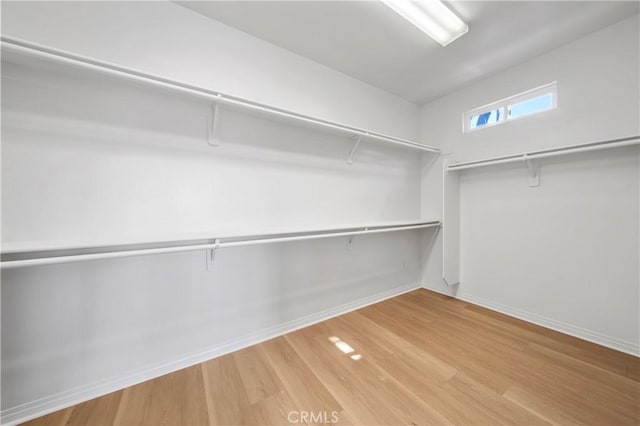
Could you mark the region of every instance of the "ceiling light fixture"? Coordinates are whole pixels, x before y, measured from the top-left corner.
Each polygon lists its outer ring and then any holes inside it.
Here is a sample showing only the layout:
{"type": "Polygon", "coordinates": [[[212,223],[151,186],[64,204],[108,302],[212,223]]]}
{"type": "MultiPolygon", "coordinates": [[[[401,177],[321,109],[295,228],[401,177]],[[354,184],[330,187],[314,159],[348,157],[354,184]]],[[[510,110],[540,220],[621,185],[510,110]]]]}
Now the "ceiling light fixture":
{"type": "Polygon", "coordinates": [[[443,46],[447,45],[461,36],[468,32],[468,25],[464,22],[445,5],[439,0],[380,0],[385,4],[401,16],[410,22],[443,46]]]}

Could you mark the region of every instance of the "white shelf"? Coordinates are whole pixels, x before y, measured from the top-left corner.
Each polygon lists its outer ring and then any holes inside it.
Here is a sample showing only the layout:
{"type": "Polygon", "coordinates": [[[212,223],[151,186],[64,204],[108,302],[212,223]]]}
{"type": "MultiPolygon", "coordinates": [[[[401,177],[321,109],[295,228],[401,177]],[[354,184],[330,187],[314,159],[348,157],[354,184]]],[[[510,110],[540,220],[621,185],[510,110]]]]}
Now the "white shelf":
{"type": "Polygon", "coordinates": [[[19,251],[17,246],[7,248],[3,247],[2,256],[9,255],[10,259],[1,262],[2,268],[10,268],[93,260],[201,250],[215,250],[220,248],[299,241],[314,239],[330,238],[431,228],[436,228],[440,226],[440,221],[412,221],[381,224],[364,225],[335,228],[297,230],[296,232],[271,231],[259,234],[211,234],[203,238],[196,239],[192,238],[171,241],[163,240],[98,245],[94,244],[82,246],[76,244],[56,246],[52,244],[42,244],[38,247],[34,246],[29,247],[25,246],[19,251]],[[53,257],[50,252],[57,252],[53,257]],[[61,250],[68,253],[60,254],[61,250]]]}
{"type": "Polygon", "coordinates": [[[451,172],[469,169],[516,162],[526,163],[528,161],[564,155],[574,154],[599,150],[625,147],[627,146],[640,145],[640,136],[632,136],[628,137],[615,139],[584,144],[561,147],[545,150],[535,151],[505,156],[465,162],[454,163],[448,164],[447,171],[451,172]]]}
{"type": "Polygon", "coordinates": [[[363,228],[370,228],[410,226],[436,222],[437,221],[413,220],[406,221],[390,221],[366,223],[347,223],[329,226],[309,227],[280,227],[258,228],[247,226],[240,226],[215,229],[208,231],[184,233],[180,234],[170,233],[159,235],[150,235],[138,236],[129,240],[118,239],[38,241],[2,242],[0,251],[3,254],[38,252],[66,250],[96,249],[103,247],[138,246],[160,244],[170,242],[201,241],[217,238],[225,239],[232,238],[248,238],[256,236],[267,236],[291,234],[297,234],[316,233],[363,228]]]}
{"type": "Polygon", "coordinates": [[[347,136],[386,143],[435,154],[440,153],[439,149],[413,141],[383,134],[356,127],[309,116],[292,111],[285,110],[238,97],[228,95],[223,93],[127,68],[101,61],[17,39],[2,37],[3,58],[17,62],[44,61],[57,64],[61,64],[104,74],[111,76],[209,100],[216,105],[222,105],[255,114],[264,115],[277,120],[283,120],[289,123],[335,132],[347,136]]]}

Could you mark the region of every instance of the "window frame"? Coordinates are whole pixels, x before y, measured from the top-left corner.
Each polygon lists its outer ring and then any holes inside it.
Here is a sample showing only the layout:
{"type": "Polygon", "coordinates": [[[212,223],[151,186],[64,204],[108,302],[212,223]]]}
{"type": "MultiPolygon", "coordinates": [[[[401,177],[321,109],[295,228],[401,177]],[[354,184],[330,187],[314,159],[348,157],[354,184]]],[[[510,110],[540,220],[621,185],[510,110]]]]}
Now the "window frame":
{"type": "Polygon", "coordinates": [[[550,111],[557,108],[558,98],[557,81],[555,81],[490,103],[465,112],[462,117],[463,123],[462,129],[463,133],[467,133],[482,129],[489,128],[512,121],[550,111]],[[552,94],[552,101],[550,107],[515,117],[509,117],[509,109],[512,105],[543,96],[548,94],[552,94]],[[471,118],[497,109],[502,110],[498,121],[477,127],[471,127],[471,118]]]}

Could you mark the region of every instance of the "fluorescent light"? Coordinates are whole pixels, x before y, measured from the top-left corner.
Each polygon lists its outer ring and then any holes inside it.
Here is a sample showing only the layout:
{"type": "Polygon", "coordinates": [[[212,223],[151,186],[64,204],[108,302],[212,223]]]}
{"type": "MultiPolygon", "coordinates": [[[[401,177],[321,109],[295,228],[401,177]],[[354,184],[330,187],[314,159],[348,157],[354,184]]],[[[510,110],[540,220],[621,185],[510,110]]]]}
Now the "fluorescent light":
{"type": "Polygon", "coordinates": [[[468,25],[464,22],[439,0],[380,0],[401,16],[410,22],[443,46],[445,46],[464,34],[468,32],[468,25]]]}

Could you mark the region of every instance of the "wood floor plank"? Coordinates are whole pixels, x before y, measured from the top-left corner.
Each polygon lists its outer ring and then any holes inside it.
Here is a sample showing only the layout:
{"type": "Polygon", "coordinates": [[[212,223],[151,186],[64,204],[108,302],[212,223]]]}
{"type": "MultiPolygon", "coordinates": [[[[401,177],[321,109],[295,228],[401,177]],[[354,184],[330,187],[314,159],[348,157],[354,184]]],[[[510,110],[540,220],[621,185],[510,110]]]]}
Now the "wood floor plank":
{"type": "Polygon", "coordinates": [[[269,360],[272,367],[292,400],[297,406],[309,411],[324,411],[331,412],[336,411],[340,412],[344,410],[310,368],[282,336],[263,343],[260,348],[269,360]]]}
{"type": "Polygon", "coordinates": [[[598,384],[592,387],[606,398],[609,404],[613,404],[617,400],[622,410],[626,406],[633,406],[634,401],[639,403],[634,411],[640,410],[640,401],[638,401],[637,396],[640,392],[640,383],[636,381],[583,361],[535,344],[531,344],[528,349],[528,353],[535,355],[541,363],[548,363],[557,369],[558,373],[571,380],[578,380],[577,386],[581,387],[598,384]]]}
{"type": "Polygon", "coordinates": [[[435,357],[446,361],[450,365],[459,370],[465,370],[470,376],[499,393],[504,392],[512,383],[511,379],[502,373],[503,360],[499,359],[480,358],[476,347],[467,341],[452,337],[446,330],[447,326],[446,321],[442,320],[435,321],[428,327],[421,326],[411,327],[395,325],[378,320],[376,316],[366,312],[361,313],[373,321],[384,327],[428,353],[435,357]]]}
{"type": "MultiPolygon", "coordinates": [[[[342,406],[349,408],[356,418],[367,424],[447,424],[447,420],[415,395],[410,392],[391,376],[385,373],[366,357],[355,360],[351,358],[352,353],[343,353],[330,339],[337,336],[332,324],[333,319],[290,334],[286,338],[317,375],[342,406]]],[[[355,353],[359,353],[360,348],[354,347],[355,353]]]]}
{"type": "Polygon", "coordinates": [[[203,381],[199,366],[192,366],[125,389],[122,395],[120,405],[114,423],[118,425],[152,425],[156,426],[165,425],[169,426],[178,425],[201,425],[209,423],[203,381]]]}
{"type": "Polygon", "coordinates": [[[352,426],[363,425],[364,423],[360,421],[356,421],[354,416],[346,410],[344,410],[337,413],[337,417],[338,421],[332,424],[339,426],[352,426]]]}
{"type": "Polygon", "coordinates": [[[283,388],[283,386],[273,370],[271,368],[263,352],[256,345],[233,353],[232,355],[238,367],[239,373],[250,403],[254,404],[273,395],[279,394],[283,388]]]}
{"type": "Polygon", "coordinates": [[[74,407],[68,407],[68,408],[54,412],[38,418],[31,420],[22,424],[25,426],[64,426],[69,418],[74,407]]]}
{"type": "Polygon", "coordinates": [[[459,371],[442,359],[432,355],[375,323],[357,312],[354,312],[332,320],[332,324],[340,334],[357,344],[363,356],[371,356],[378,365],[385,364],[388,369],[393,371],[392,375],[396,378],[400,377],[400,367],[405,367],[406,374],[419,377],[424,381],[431,381],[438,384],[445,382],[459,371]],[[366,333],[362,333],[363,328],[369,331],[366,333]]]}
{"type": "Polygon", "coordinates": [[[584,368],[581,374],[573,371],[565,365],[542,359],[537,359],[537,364],[531,364],[532,368],[527,371],[515,369],[510,370],[517,384],[521,387],[541,394],[541,400],[548,399],[548,405],[555,406],[562,405],[564,411],[583,423],[602,424],[632,424],[638,421],[638,404],[640,392],[634,382],[619,376],[619,378],[634,384],[623,388],[629,393],[624,393],[619,389],[608,388],[607,382],[599,378],[594,368],[584,368]]]}
{"type": "MultiPolygon", "coordinates": [[[[626,365],[625,366],[625,376],[628,378],[637,382],[640,382],[640,359],[639,359],[635,361],[627,361],[626,365]]],[[[602,367],[605,368],[607,367],[602,367]]]]}
{"type": "Polygon", "coordinates": [[[290,419],[298,421],[302,411],[299,407],[295,406],[288,394],[283,390],[266,398],[261,399],[260,401],[252,405],[252,413],[257,425],[281,425],[290,423],[290,419]]]}
{"type": "Polygon", "coordinates": [[[572,417],[567,411],[549,404],[547,400],[535,392],[531,392],[517,385],[509,388],[504,394],[505,398],[526,409],[538,416],[544,419],[551,424],[571,426],[576,425],[580,425],[583,423],[572,417]]]}
{"type": "MultiPolygon", "coordinates": [[[[465,407],[472,407],[476,410],[481,412],[491,420],[487,423],[494,424],[500,424],[511,425],[515,424],[532,425],[550,424],[545,419],[526,409],[518,405],[511,404],[511,402],[502,395],[497,394],[490,389],[478,382],[474,380],[463,372],[460,372],[445,384],[442,388],[442,393],[447,394],[455,394],[459,403],[464,402],[465,407]]],[[[479,422],[472,422],[475,424],[481,423],[479,422]]]]}
{"type": "Polygon", "coordinates": [[[123,391],[117,391],[75,406],[66,424],[68,426],[84,426],[82,425],[95,426],[111,425],[114,423],[116,416],[122,397],[123,391]]]}
{"type": "MultiPolygon", "coordinates": [[[[444,392],[440,387],[457,374],[457,370],[439,360],[435,361],[447,367],[441,368],[440,374],[429,373],[429,363],[407,357],[404,351],[392,352],[387,349],[396,347],[391,341],[384,338],[385,333],[375,332],[376,344],[364,344],[362,350],[363,356],[373,360],[378,368],[398,381],[413,394],[417,396],[441,416],[445,418],[447,423],[458,424],[494,424],[491,417],[487,416],[481,411],[477,410],[465,403],[457,392],[444,392]],[[462,405],[465,409],[461,410],[462,405]]],[[[352,324],[354,328],[365,326],[363,322],[369,320],[358,321],[354,318],[356,314],[350,314],[348,318],[335,320],[341,322],[341,327],[337,329],[344,337],[359,343],[361,340],[356,339],[349,329],[352,324]]],[[[425,357],[429,356],[427,353],[420,351],[425,357]]],[[[421,424],[421,419],[417,419],[416,424],[421,424]]],[[[370,327],[375,329],[375,325],[370,327]]]]}
{"type": "MultiPolygon", "coordinates": [[[[355,364],[347,366],[348,360],[328,339],[334,334],[320,325],[316,325],[300,331],[288,334],[284,337],[309,367],[313,370],[320,380],[324,387],[328,389],[341,406],[348,406],[357,419],[364,424],[384,423],[389,424],[400,422],[397,418],[388,412],[373,399],[367,397],[371,385],[357,373],[353,375],[352,370],[363,371],[361,367],[355,364]]],[[[367,371],[364,376],[368,377],[372,374],[367,371]]]]}
{"type": "Polygon", "coordinates": [[[421,289],[391,299],[159,378],[29,421],[27,425],[194,425],[325,424],[333,422],[342,425],[450,424],[481,425],[495,424],[640,425],[640,358],[612,350],[455,299],[421,289]]]}
{"type": "Polygon", "coordinates": [[[204,386],[210,424],[215,425],[248,425],[259,424],[254,416],[249,399],[236,364],[232,355],[226,355],[200,364],[204,381],[204,386]]]}
{"type": "Polygon", "coordinates": [[[346,338],[362,345],[363,356],[372,357],[380,368],[398,380],[453,424],[513,424],[520,420],[525,424],[545,424],[544,420],[533,415],[520,407],[508,407],[508,402],[489,389],[470,379],[465,380],[462,387],[473,387],[473,391],[461,392],[458,387],[450,385],[452,379],[459,376],[458,371],[444,362],[414,347],[407,342],[373,323],[357,312],[342,316],[331,321],[337,325],[337,331],[346,338]],[[371,333],[361,334],[360,329],[367,329],[371,333]],[[433,372],[434,362],[437,366],[433,372]],[[415,357],[407,356],[414,353],[415,357]],[[459,410],[462,405],[465,410],[459,410]],[[448,386],[442,389],[442,385],[448,386]]]}

